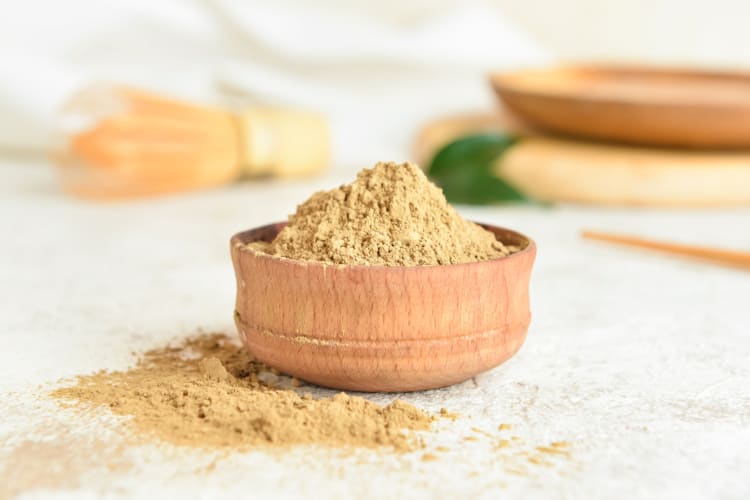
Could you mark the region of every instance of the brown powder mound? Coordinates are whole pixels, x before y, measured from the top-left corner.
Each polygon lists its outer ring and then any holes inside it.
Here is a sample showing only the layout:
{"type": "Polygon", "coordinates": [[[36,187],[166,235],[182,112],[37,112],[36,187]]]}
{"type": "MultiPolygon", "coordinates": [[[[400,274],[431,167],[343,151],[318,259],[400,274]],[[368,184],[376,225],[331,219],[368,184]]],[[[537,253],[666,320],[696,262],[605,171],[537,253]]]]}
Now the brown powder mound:
{"type": "Polygon", "coordinates": [[[477,225],[462,218],[447,202],[441,190],[429,181],[422,171],[414,164],[378,163],[374,168],[362,170],[353,183],[328,191],[316,193],[299,207],[286,226],[271,244],[253,244],[254,248],[275,255],[292,259],[317,261],[353,265],[389,265],[394,266],[443,265],[478,261],[506,256],[515,250],[497,241],[493,234],[477,225]]]}
{"type": "Polygon", "coordinates": [[[240,346],[233,343],[225,335],[213,334],[190,338],[177,347],[156,349],[145,353],[134,368],[121,372],[102,372],[78,377],[75,386],[55,390],[52,395],[57,398],[74,401],[74,406],[84,409],[92,405],[108,407],[114,414],[132,417],[128,422],[137,438],[162,440],[170,443],[195,447],[224,447],[241,448],[311,444],[346,447],[391,447],[398,451],[408,451],[422,446],[411,431],[428,430],[435,418],[398,399],[384,408],[363,398],[342,393],[330,398],[314,399],[309,395],[300,396],[292,390],[275,388],[260,379],[277,378],[273,370],[255,360],[240,346]]]}

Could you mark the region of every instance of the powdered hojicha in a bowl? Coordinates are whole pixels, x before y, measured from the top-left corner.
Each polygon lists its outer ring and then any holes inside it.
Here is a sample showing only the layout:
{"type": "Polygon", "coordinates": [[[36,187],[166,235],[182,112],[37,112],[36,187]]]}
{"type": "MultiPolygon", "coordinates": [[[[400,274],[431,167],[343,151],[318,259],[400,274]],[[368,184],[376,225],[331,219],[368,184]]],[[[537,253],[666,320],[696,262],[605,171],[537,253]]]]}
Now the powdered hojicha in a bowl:
{"type": "Polygon", "coordinates": [[[427,179],[421,169],[410,163],[378,163],[374,168],[361,170],[355,181],[332,190],[316,193],[299,206],[287,225],[270,244],[254,242],[250,244],[270,254],[293,259],[326,262],[335,264],[405,266],[458,264],[506,256],[519,249],[514,246],[507,246],[496,239],[494,234],[463,218],[447,202],[441,190],[427,179]]]}
{"type": "Polygon", "coordinates": [[[418,167],[411,164],[379,163],[374,168],[361,171],[354,182],[329,191],[318,192],[299,206],[287,223],[272,224],[237,234],[232,238],[231,247],[237,282],[235,321],[244,344],[260,361],[305,380],[333,388],[368,391],[410,391],[451,385],[493,367],[510,358],[523,344],[530,320],[528,286],[536,249],[531,239],[508,229],[479,225],[462,218],[418,167]]]}

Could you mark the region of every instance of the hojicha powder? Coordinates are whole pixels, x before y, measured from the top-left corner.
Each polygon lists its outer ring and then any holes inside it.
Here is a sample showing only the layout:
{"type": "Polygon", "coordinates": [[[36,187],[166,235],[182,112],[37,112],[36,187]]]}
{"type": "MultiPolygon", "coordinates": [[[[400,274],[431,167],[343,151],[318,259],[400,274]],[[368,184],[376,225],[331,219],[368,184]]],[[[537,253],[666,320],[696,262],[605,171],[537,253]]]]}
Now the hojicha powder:
{"type": "MultiPolygon", "coordinates": [[[[103,372],[78,377],[74,385],[53,391],[53,396],[82,408],[105,406],[115,414],[129,418],[126,422],[137,439],[156,439],[178,445],[198,447],[240,448],[310,444],[333,446],[388,447],[405,452],[422,446],[415,432],[429,429],[436,418],[400,400],[383,407],[359,397],[342,394],[320,400],[274,384],[277,374],[223,335],[203,335],[186,340],[180,346],[150,350],[129,371],[103,372]]],[[[361,171],[354,182],[326,192],[319,192],[303,203],[271,244],[256,244],[256,248],[282,257],[340,264],[409,266],[454,264],[503,257],[516,250],[496,240],[492,233],[462,218],[447,202],[441,190],[432,184],[418,167],[411,164],[379,163],[374,168],[361,171]]]]}
{"type": "Polygon", "coordinates": [[[329,191],[318,192],[298,207],[296,213],[290,217],[288,224],[271,243],[252,243],[253,247],[274,255],[294,259],[352,265],[381,265],[398,266],[443,265],[478,261],[506,256],[518,249],[503,244],[490,232],[475,224],[464,219],[447,202],[441,190],[427,179],[421,169],[410,163],[398,164],[385,162],[360,172],[354,182],[329,191]]]}
{"type": "Polygon", "coordinates": [[[309,395],[274,386],[273,379],[279,380],[272,369],[257,361],[243,348],[222,335],[202,335],[187,340],[178,346],[155,349],[144,354],[135,367],[125,371],[97,373],[78,377],[75,385],[55,390],[52,395],[79,408],[107,407],[116,415],[131,417],[127,423],[136,439],[146,440],[155,439],[178,445],[205,448],[237,448],[313,444],[342,447],[391,447],[398,451],[408,451],[420,447],[420,442],[412,432],[430,429],[434,417],[399,399],[384,407],[362,398],[341,393],[332,397],[316,399],[309,395]]]}

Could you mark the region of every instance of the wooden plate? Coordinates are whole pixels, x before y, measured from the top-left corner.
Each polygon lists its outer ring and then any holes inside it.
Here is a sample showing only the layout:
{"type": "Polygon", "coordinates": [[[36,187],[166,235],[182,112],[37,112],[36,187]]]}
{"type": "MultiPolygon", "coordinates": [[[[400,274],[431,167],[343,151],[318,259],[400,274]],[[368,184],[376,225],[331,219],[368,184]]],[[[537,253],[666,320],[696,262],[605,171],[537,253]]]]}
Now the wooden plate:
{"type": "Polygon", "coordinates": [[[495,165],[496,174],[528,195],[541,201],[589,204],[666,207],[718,207],[750,205],[750,151],[728,150],[715,151],[619,145],[587,141],[576,141],[531,133],[511,121],[502,109],[492,113],[452,115],[434,120],[424,125],[413,143],[413,157],[427,167],[437,151],[446,144],[466,136],[481,133],[508,133],[522,136],[523,140],[511,148],[495,165]]]}
{"type": "Polygon", "coordinates": [[[750,147],[750,74],[737,73],[659,69],[653,68],[573,66],[550,69],[493,74],[490,78],[495,90],[507,107],[523,119],[544,130],[580,137],[646,145],[723,148],[737,148],[750,147]]]}
{"type": "Polygon", "coordinates": [[[495,165],[496,174],[532,198],[542,201],[621,206],[664,207],[714,207],[747,206],[750,202],[750,153],[738,151],[720,151],[661,149],[650,147],[617,145],[542,137],[532,137],[523,140],[509,150],[495,165]]]}

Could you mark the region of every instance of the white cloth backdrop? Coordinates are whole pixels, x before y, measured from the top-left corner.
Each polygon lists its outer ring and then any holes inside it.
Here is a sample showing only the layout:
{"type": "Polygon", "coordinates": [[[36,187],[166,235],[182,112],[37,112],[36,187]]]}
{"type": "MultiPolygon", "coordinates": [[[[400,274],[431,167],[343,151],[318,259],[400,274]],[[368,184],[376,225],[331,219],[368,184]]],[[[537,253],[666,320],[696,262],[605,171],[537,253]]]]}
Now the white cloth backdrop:
{"type": "Polygon", "coordinates": [[[80,87],[97,82],[126,83],[208,103],[235,105],[256,102],[298,106],[322,111],[330,118],[334,140],[334,165],[357,169],[379,159],[403,159],[415,130],[424,120],[444,113],[491,106],[493,99],[485,81],[488,70],[539,64],[548,59],[543,50],[504,18],[495,5],[477,1],[352,1],[334,0],[230,1],[135,0],[120,2],[26,0],[7,7],[0,23],[0,148],[45,149],[53,138],[56,111],[68,95],[80,87]]]}

